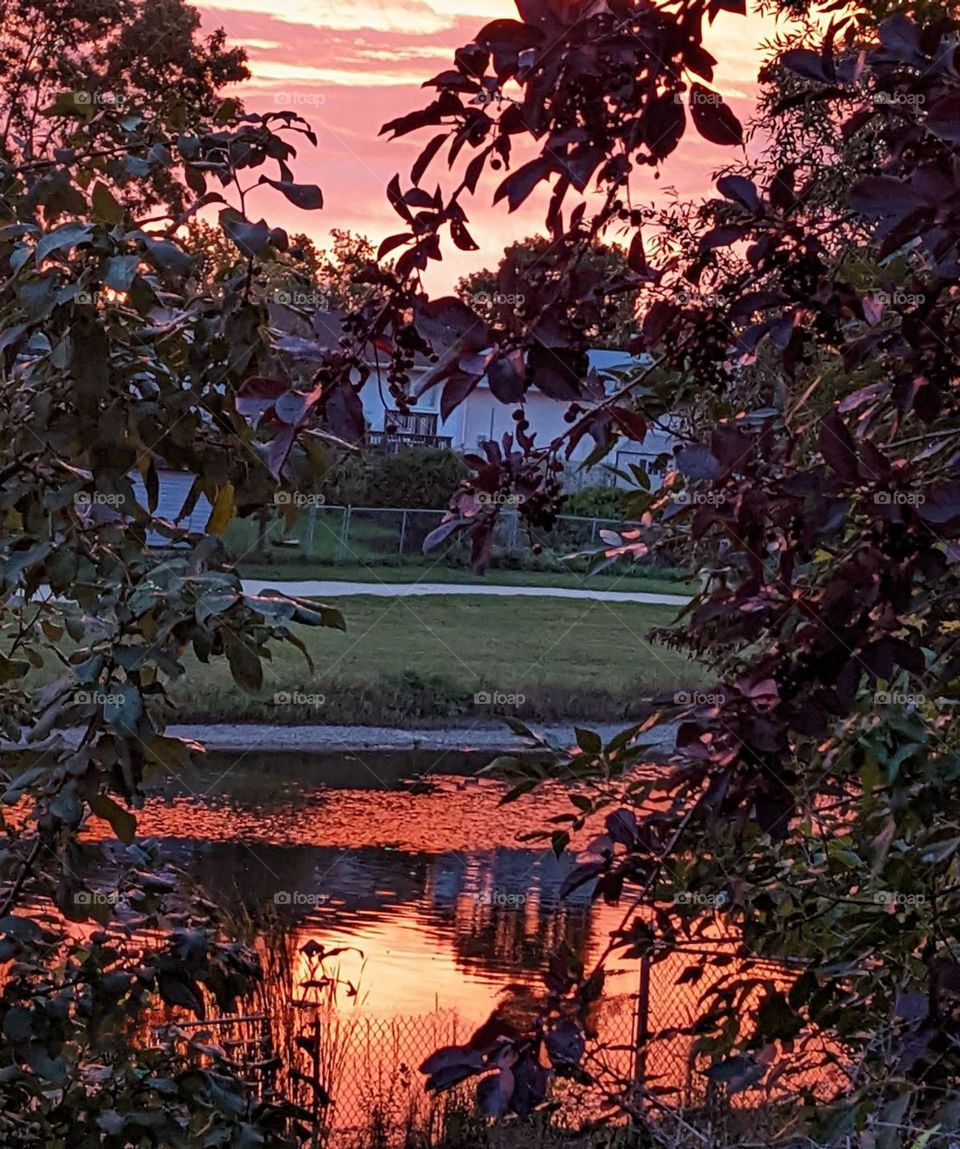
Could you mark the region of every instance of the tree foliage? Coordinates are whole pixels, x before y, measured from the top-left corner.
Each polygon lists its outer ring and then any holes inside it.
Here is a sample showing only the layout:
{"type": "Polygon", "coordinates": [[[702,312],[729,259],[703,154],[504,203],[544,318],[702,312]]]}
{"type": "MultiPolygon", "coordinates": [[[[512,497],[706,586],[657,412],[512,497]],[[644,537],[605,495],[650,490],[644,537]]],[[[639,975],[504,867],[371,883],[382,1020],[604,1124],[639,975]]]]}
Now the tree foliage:
{"type": "MultiPolygon", "coordinates": [[[[249,263],[287,245],[286,234],[244,214],[248,191],[264,179],[294,202],[318,203],[319,190],[292,181],[293,140],[314,140],[307,124],[291,113],[256,116],[215,97],[219,83],[243,75],[241,57],[222,48],[223,35],[200,39],[195,11],[181,4],[104,4],[67,6],[6,5],[3,68],[6,134],[0,155],[0,266],[0,716],[4,737],[21,748],[7,755],[2,791],[12,814],[0,820],[0,1021],[5,1041],[0,1086],[0,1139],[5,1145],[106,1144],[281,1144],[293,1136],[298,1115],[253,1099],[223,1051],[207,1051],[204,1069],[193,1069],[171,1045],[143,1040],[150,1013],[164,1003],[203,1017],[208,1006],[231,1009],[259,976],[255,955],[224,938],[209,905],[135,839],[136,810],[151,772],[184,769],[192,748],[163,734],[170,711],[166,684],[184,673],[183,654],[226,659],[239,689],[257,691],[273,641],[298,641],[292,624],[341,626],[337,611],[273,594],[248,596],[225,559],[220,537],[231,519],[271,502],[294,444],[278,450],[243,412],[243,386],[268,356],[267,309],[249,293],[249,277],[217,298],[190,288],[194,258],[179,240],[181,226],[201,205],[220,204],[220,226],[249,263]],[[183,514],[204,494],[213,508],[205,534],[195,535],[156,514],[161,466],[188,471],[194,480],[183,514]],[[106,861],[80,845],[77,834],[90,817],[109,822],[118,841],[106,861]]],[[[274,416],[298,421],[310,400],[306,395],[274,416]]]]}
{"type": "MultiPolygon", "coordinates": [[[[118,958],[99,934],[81,949],[62,931],[51,940],[22,910],[24,896],[51,896],[64,914],[85,917],[86,870],[74,832],[90,810],[128,838],[145,770],[184,752],[163,736],[166,681],[182,672],[181,651],[226,658],[240,687],[257,690],[270,641],[290,637],[290,623],[340,624],[336,611],[274,596],[245,597],[217,542],[232,514],[252,513],[303,465],[322,475],[336,450],[365,436],[360,387],[383,362],[394,403],[404,411],[418,353],[435,357],[421,388],[439,386],[447,414],[486,377],[497,400],[518,407],[516,432],[466,458],[472,470],[431,542],[465,531],[478,569],[487,562],[498,507],[513,501],[534,525],[550,525],[562,502],[562,462],[587,438],[593,463],[683,403],[688,420],[663,489],[646,495],[645,522],[605,545],[598,561],[626,560],[681,540],[711,576],[665,641],[692,651],[712,668],[717,683],[608,742],[580,730],[577,753],[517,774],[522,789],[555,772],[596,786],[549,834],[559,852],[589,816],[606,823],[567,885],[627,907],[595,969],[555,957],[539,1024],[440,1052],[423,1067],[434,1090],[477,1076],[484,1113],[530,1115],[543,1100],[549,1073],[591,1081],[588,1037],[608,958],[689,954],[688,981],[709,985],[691,1030],[700,1069],[728,1094],[758,1083],[786,1097],[784,1139],[800,1102],[805,1134],[822,1139],[950,1138],[957,1128],[958,764],[954,726],[960,467],[957,439],[959,24],[949,11],[855,8],[812,22],[797,41],[775,46],[760,155],[734,152],[707,204],[663,212],[660,237],[643,234],[650,213],[632,206],[639,176],[666,164],[686,131],[735,150],[748,134],[712,85],[714,61],[702,45],[705,21],[745,11],[741,0],[687,0],[658,7],[603,2],[576,10],[550,0],[521,0],[518,20],[493,20],[431,82],[433,102],[386,125],[392,136],[433,129],[408,178],[386,189],[402,228],[353,279],[365,289],[336,347],[271,331],[254,287],[259,265],[289,244],[284,233],[246,215],[246,194],[264,180],[300,207],[319,206],[319,190],[292,181],[290,137],[313,139],[295,115],[249,116],[228,103],[190,123],[161,101],[121,113],[55,93],[45,151],[5,159],[0,423],[4,648],[0,665],[8,735],[39,745],[65,727],[81,726],[80,744],[58,741],[8,791],[36,801],[32,821],[6,831],[2,944],[38,992],[10,979],[0,1000],[18,1064],[0,1083],[19,1144],[46,1144],[100,1104],[78,1089],[51,1095],[49,1082],[81,1080],[92,982],[118,958]],[[496,171],[494,199],[516,210],[543,184],[552,191],[544,225],[559,256],[555,275],[527,279],[524,310],[481,315],[461,298],[428,299],[420,280],[446,232],[462,251],[475,248],[464,203],[496,171]],[[587,252],[611,233],[627,249],[628,283],[647,303],[634,350],[651,352],[656,366],[606,381],[588,373],[589,332],[602,320],[606,285],[577,272],[587,252]],[[211,202],[247,267],[223,299],[182,292],[190,260],[176,229],[211,202]],[[153,515],[159,463],[190,469],[213,508],[205,539],[188,538],[153,515]],[[538,443],[521,409],[530,386],[567,405],[568,432],[538,443]],[[273,354],[309,367],[309,387],[264,372],[265,336],[273,354]],[[41,949],[61,945],[67,979],[43,980],[41,949]],[[454,188],[425,191],[426,171],[445,154],[454,188]],[[834,1070],[815,1105],[806,1075],[816,1059],[834,1070]],[[184,545],[163,557],[145,547],[148,529],[184,545]],[[65,676],[39,692],[35,672],[55,662],[65,676]],[[849,190],[822,176],[825,160],[850,173],[849,190]],[[148,229],[138,214],[151,202],[167,225],[148,229]],[[656,780],[632,769],[658,757],[656,780]],[[669,745],[648,732],[667,723],[669,745]]],[[[198,944],[188,963],[170,937],[167,969],[146,969],[144,988],[199,1013],[202,984],[240,991],[246,958],[214,959],[198,944]]],[[[173,1116],[187,1144],[197,1107],[215,1108],[236,1145],[254,1117],[183,1075],[173,1116]]],[[[667,1106],[655,1082],[608,1095],[645,1123],[667,1106]]],[[[103,1097],[123,1099],[122,1120],[158,1104],[166,1085],[127,1103],[125,1060],[116,1059],[103,1097]]]]}
{"type": "MultiPolygon", "coordinates": [[[[387,125],[395,135],[442,126],[414,167],[408,192],[395,180],[391,201],[409,229],[383,246],[407,244],[396,269],[413,274],[437,256],[441,228],[463,247],[464,198],[492,162],[509,167],[516,140],[532,134],[541,151],[500,179],[494,198],[518,208],[541,183],[553,187],[546,224],[557,244],[587,244],[613,224],[629,232],[629,264],[648,301],[637,349],[654,354],[658,367],[628,380],[613,397],[585,377],[582,336],[563,319],[596,302],[570,275],[536,296],[528,319],[477,316],[458,299],[420,302],[421,330],[456,343],[432,372],[452,404],[470,392],[475,374],[487,370],[497,397],[518,404],[531,383],[574,405],[569,434],[537,444],[524,427],[470,461],[475,469],[435,538],[468,530],[482,567],[494,515],[477,505],[476,491],[515,490],[535,521],[554,513],[554,466],[586,434],[602,456],[620,436],[642,440],[650,420],[696,393],[665,489],[649,496],[646,524],[605,545],[600,560],[634,558],[676,536],[689,540],[712,576],[665,642],[691,650],[713,669],[717,683],[607,744],[584,731],[576,755],[556,762],[556,774],[595,782],[597,800],[570,813],[570,830],[603,813],[607,832],[594,842],[569,887],[590,883],[595,897],[628,902],[623,924],[593,972],[558,961],[541,1026],[488,1049],[452,1048],[423,1066],[434,1089],[481,1074],[480,1099],[491,1111],[525,1114],[543,1093],[542,1056],[561,1074],[590,1078],[582,1041],[606,957],[692,955],[688,980],[708,985],[692,1034],[701,1069],[727,1092],[764,1084],[801,1103],[805,1133],[831,1143],[856,1135],[866,1144],[949,1138],[957,1126],[956,988],[957,966],[956,652],[957,414],[957,58],[955,17],[940,10],[845,12],[775,50],[765,121],[769,150],[726,167],[707,206],[673,212],[674,236],[647,245],[628,193],[639,169],[661,165],[689,126],[712,144],[740,145],[745,132],[711,84],[714,62],[701,46],[703,21],[734,5],[686,4],[655,9],[597,6],[575,17],[546,2],[521,3],[519,21],[493,21],[433,80],[436,101],[387,125]],[[419,189],[426,166],[446,150],[451,165],[466,148],[474,155],[449,199],[419,189]],[[669,721],[674,737],[668,751],[649,745],[645,729],[669,721]],[[633,765],[660,758],[655,781],[629,775],[633,765]],[[819,1105],[811,1102],[809,1070],[826,1068],[819,1105]],[[566,211],[571,194],[596,187],[600,197],[566,211]],[[838,163],[849,184],[824,178],[823,161],[838,163]]],[[[663,1111],[654,1083],[641,1091],[640,1120],[663,1111]]],[[[570,839],[562,824],[549,835],[558,850],[570,839]]],[[[524,789],[544,773],[517,769],[524,789]]]]}
{"type": "MultiPolygon", "coordinates": [[[[472,307],[488,323],[511,313],[523,315],[531,285],[536,299],[541,284],[571,273],[569,257],[553,240],[541,235],[535,235],[508,245],[496,270],[482,269],[461,278],[456,287],[457,296],[472,307]]],[[[599,243],[579,251],[573,272],[577,276],[581,292],[588,287],[602,290],[603,298],[600,310],[584,334],[593,347],[624,348],[637,332],[637,286],[630,279],[625,250],[615,245],[599,243]]]]}

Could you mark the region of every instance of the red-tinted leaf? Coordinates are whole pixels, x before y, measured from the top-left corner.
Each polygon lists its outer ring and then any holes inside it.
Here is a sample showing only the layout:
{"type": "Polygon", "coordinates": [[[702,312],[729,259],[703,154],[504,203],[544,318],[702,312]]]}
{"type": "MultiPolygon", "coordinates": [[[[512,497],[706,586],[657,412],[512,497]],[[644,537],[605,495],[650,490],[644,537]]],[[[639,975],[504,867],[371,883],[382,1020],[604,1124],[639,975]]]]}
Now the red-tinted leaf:
{"type": "Polygon", "coordinates": [[[415,184],[419,184],[420,179],[438,151],[448,137],[447,133],[441,133],[431,139],[421,152],[411,169],[411,178],[415,184]]]}
{"type": "Polygon", "coordinates": [[[628,266],[634,271],[641,275],[646,276],[649,272],[649,267],[646,258],[641,230],[638,229],[633,236],[628,253],[628,266]]]}
{"type": "Polygon", "coordinates": [[[705,253],[720,247],[729,246],[742,238],[746,232],[746,228],[736,225],[720,225],[713,228],[704,235],[700,242],[700,253],[705,253]]]}
{"type": "Polygon", "coordinates": [[[737,117],[719,94],[711,91],[699,83],[694,83],[691,88],[690,99],[690,109],[694,124],[700,134],[709,141],[715,144],[729,146],[743,143],[742,127],[737,117]]]}
{"type": "Polygon", "coordinates": [[[517,365],[513,357],[505,355],[501,355],[492,360],[487,370],[487,376],[491,392],[501,403],[513,403],[520,402],[524,395],[524,375],[517,370],[517,365]]]}
{"type": "Polygon", "coordinates": [[[541,157],[529,162],[510,174],[499,186],[494,195],[494,203],[506,198],[511,212],[515,210],[526,200],[537,184],[548,177],[554,169],[551,162],[541,157]]]}
{"type": "Polygon", "coordinates": [[[402,245],[414,238],[413,233],[409,232],[395,234],[395,235],[385,238],[378,249],[377,258],[378,261],[384,258],[389,252],[402,245]]]}
{"type": "Polygon", "coordinates": [[[654,347],[660,342],[680,313],[680,309],[675,304],[665,300],[659,300],[651,306],[644,319],[642,328],[644,341],[648,347],[654,347]]]}
{"type": "Polygon", "coordinates": [[[453,412],[477,386],[480,380],[479,376],[457,371],[446,380],[440,398],[440,412],[442,421],[448,419],[453,412]]]}
{"type": "Polygon", "coordinates": [[[683,135],[685,129],[686,119],[684,107],[672,93],[667,92],[648,103],[643,119],[644,141],[651,154],[659,160],[664,158],[674,151],[683,135]]]}
{"type": "Polygon", "coordinates": [[[813,50],[802,48],[786,51],[780,58],[781,64],[798,75],[821,82],[826,83],[830,81],[830,77],[826,74],[821,56],[813,50]]]}
{"type": "Polygon", "coordinates": [[[583,192],[586,188],[591,177],[604,157],[603,149],[597,146],[583,145],[572,152],[562,163],[562,168],[578,192],[583,192]]]}
{"type": "Polygon", "coordinates": [[[468,525],[465,521],[454,519],[443,523],[427,534],[422,545],[422,549],[425,554],[442,542],[455,531],[463,528],[468,525]]]}
{"type": "Polygon", "coordinates": [[[760,199],[756,188],[752,181],[738,175],[731,175],[720,178],[717,182],[717,188],[724,197],[739,204],[750,212],[757,212],[760,207],[760,199]]]}
{"type": "Polygon", "coordinates": [[[796,204],[795,187],[795,164],[787,164],[780,168],[775,174],[768,189],[768,193],[772,204],[781,210],[788,211],[796,204]]]}
{"type": "Polygon", "coordinates": [[[458,341],[461,351],[482,350],[491,345],[490,331],[486,323],[462,301],[452,296],[421,302],[417,315],[417,325],[425,336],[442,347],[447,347],[458,341]]]}
{"type": "Polygon", "coordinates": [[[282,380],[264,377],[251,377],[244,381],[237,393],[236,406],[238,413],[248,420],[254,419],[273,406],[276,399],[290,390],[288,383],[282,380]]]}
{"type": "Polygon", "coordinates": [[[888,53],[905,63],[918,63],[921,55],[916,25],[902,12],[897,12],[882,23],[879,28],[879,36],[881,43],[888,53]]]}
{"type": "Polygon", "coordinates": [[[415,207],[431,209],[437,207],[434,197],[429,193],[423,189],[418,187],[413,187],[403,194],[404,203],[411,207],[415,207]]]}
{"type": "Polygon", "coordinates": [[[365,430],[365,422],[362,404],[354,388],[348,385],[342,385],[335,388],[327,398],[325,404],[325,415],[330,430],[336,435],[348,442],[357,443],[362,440],[365,430]]]}
{"type": "Polygon", "coordinates": [[[465,188],[472,194],[476,191],[476,187],[483,170],[483,167],[490,152],[490,148],[486,148],[471,159],[465,171],[463,180],[465,188]]]}
{"type": "Polygon", "coordinates": [[[400,189],[399,176],[397,172],[387,185],[386,192],[388,200],[398,214],[406,221],[412,224],[413,218],[400,189]]]}
{"type": "Polygon", "coordinates": [[[719,476],[722,469],[719,461],[705,445],[698,444],[681,449],[676,456],[676,464],[681,473],[693,479],[712,479],[719,476]]]}
{"type": "Polygon", "coordinates": [[[621,406],[614,406],[611,411],[616,424],[628,438],[640,442],[645,439],[648,427],[647,421],[640,413],[621,406]]]}
{"type": "Polygon", "coordinates": [[[270,230],[265,221],[249,222],[231,209],[225,209],[220,215],[220,221],[223,231],[246,256],[259,256],[269,244],[270,230]]]}
{"type": "Polygon", "coordinates": [[[530,350],[528,359],[534,384],[551,398],[563,401],[570,401],[579,397],[582,391],[581,372],[586,366],[581,353],[565,348],[553,347],[549,348],[538,342],[530,350]]]}
{"type": "Polygon", "coordinates": [[[855,443],[844,422],[836,411],[832,409],[822,420],[819,441],[819,449],[825,461],[840,478],[848,482],[856,481],[858,474],[858,459],[855,443]]]}
{"type": "Polygon", "coordinates": [[[317,185],[295,183],[291,181],[269,179],[262,175],[259,182],[268,184],[281,192],[294,205],[305,210],[316,210],[323,207],[323,198],[321,190],[317,185]]]}
{"type": "Polygon", "coordinates": [[[924,500],[917,510],[918,517],[929,523],[942,525],[950,523],[960,518],[960,482],[951,479],[928,487],[923,492],[924,500]]]}
{"type": "Polygon", "coordinates": [[[385,124],[380,130],[380,135],[390,131],[396,136],[403,135],[422,127],[441,124],[443,120],[443,113],[436,102],[425,109],[421,109],[397,118],[385,124]]]}
{"type": "Polygon", "coordinates": [[[457,218],[451,221],[451,236],[458,249],[466,251],[474,251],[479,250],[479,246],[473,238],[463,222],[457,218]]]}
{"type": "Polygon", "coordinates": [[[497,19],[486,25],[476,37],[476,43],[483,45],[512,48],[518,51],[537,46],[543,42],[544,34],[541,30],[512,19],[497,19]]]}
{"type": "Polygon", "coordinates": [[[926,125],[928,129],[941,138],[951,143],[960,144],[960,91],[953,91],[937,100],[929,109],[926,120],[926,125]]]}

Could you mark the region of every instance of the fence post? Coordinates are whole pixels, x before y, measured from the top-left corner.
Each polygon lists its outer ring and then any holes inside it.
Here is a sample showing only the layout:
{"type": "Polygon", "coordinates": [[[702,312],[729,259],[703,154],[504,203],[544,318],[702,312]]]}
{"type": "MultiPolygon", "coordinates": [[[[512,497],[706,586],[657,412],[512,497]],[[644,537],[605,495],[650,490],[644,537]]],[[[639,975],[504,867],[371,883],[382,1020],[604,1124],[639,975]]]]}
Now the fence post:
{"type": "Polygon", "coordinates": [[[404,551],[404,547],[407,523],[407,509],[403,509],[402,513],[400,535],[398,555],[402,558],[404,551]]]}
{"type": "Polygon", "coordinates": [[[516,551],[519,517],[518,510],[513,507],[511,521],[511,527],[509,545],[509,551],[516,551]]]}
{"type": "Polygon", "coordinates": [[[595,543],[597,531],[597,525],[598,521],[595,517],[592,522],[590,541],[591,544],[595,543]]]}
{"type": "Polygon", "coordinates": [[[348,549],[349,530],[351,517],[351,507],[347,505],[342,520],[338,551],[338,561],[342,563],[345,560],[348,549]]]}
{"type": "Polygon", "coordinates": [[[267,549],[267,536],[269,531],[270,519],[268,508],[265,506],[261,508],[258,518],[255,554],[257,558],[262,560],[265,558],[267,549]]]}
{"type": "MultiPolygon", "coordinates": [[[[639,984],[638,988],[634,1053],[634,1082],[638,1088],[635,1109],[646,1109],[641,1106],[640,1091],[646,1084],[647,1045],[649,1034],[650,974],[650,960],[648,954],[640,957],[639,984]]],[[[644,1127],[634,1116],[631,1121],[631,1131],[636,1145],[643,1144],[644,1127]]]]}
{"type": "Polygon", "coordinates": [[[311,504],[308,510],[307,527],[307,541],[306,546],[303,552],[305,557],[309,558],[313,558],[314,550],[315,530],[317,513],[317,505],[311,504]]]}

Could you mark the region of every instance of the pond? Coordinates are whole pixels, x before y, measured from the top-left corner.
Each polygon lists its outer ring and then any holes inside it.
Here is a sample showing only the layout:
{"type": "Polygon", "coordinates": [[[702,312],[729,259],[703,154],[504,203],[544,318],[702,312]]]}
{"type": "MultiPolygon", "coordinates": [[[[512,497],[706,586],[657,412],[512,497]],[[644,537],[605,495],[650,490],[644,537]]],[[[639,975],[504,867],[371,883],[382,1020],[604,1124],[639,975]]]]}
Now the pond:
{"type": "MultiPolygon", "coordinates": [[[[494,1018],[525,1024],[543,996],[541,976],[552,952],[567,949],[590,969],[627,909],[591,902],[588,886],[561,900],[561,886],[575,863],[574,851],[557,858],[547,844],[523,840],[530,830],[543,828],[550,814],[570,811],[568,790],[553,784],[501,806],[505,784],[472,776],[477,764],[469,753],[364,753],[360,754],[208,756],[202,768],[154,793],[138,816],[138,833],[158,840],[165,855],[195,877],[220,905],[257,922],[270,922],[256,941],[268,977],[262,1001],[242,1021],[224,1020],[221,1035],[254,1051],[285,1051],[295,1059],[311,1049],[332,1101],[323,1114],[337,1145],[347,1145],[375,1110],[394,1129],[428,1108],[417,1067],[438,1046],[465,1042],[479,1026],[494,1018]]],[[[595,1029],[608,1050],[593,1068],[628,1078],[642,1070],[690,1103],[701,1097],[705,1081],[691,1068],[689,1034],[660,1042],[638,1062],[635,1050],[640,1002],[649,1032],[690,1025],[704,987],[680,981],[689,959],[674,957],[649,969],[643,994],[639,961],[621,961],[608,978],[595,1029]]],[[[582,1116],[596,1100],[567,1087],[563,1104],[582,1116]]],[[[88,836],[109,833],[107,825],[92,819],[88,836]]],[[[581,849],[594,831],[589,826],[572,845],[581,849]]]]}

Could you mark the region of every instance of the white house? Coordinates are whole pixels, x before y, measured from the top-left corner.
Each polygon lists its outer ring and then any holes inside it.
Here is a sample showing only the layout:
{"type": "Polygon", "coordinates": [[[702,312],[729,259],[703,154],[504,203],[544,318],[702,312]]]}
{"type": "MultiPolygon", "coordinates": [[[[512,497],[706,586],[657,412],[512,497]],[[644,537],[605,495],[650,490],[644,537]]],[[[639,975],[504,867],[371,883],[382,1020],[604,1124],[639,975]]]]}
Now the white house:
{"type": "MultiPolygon", "coordinates": [[[[459,452],[474,451],[483,440],[498,440],[515,429],[514,405],[504,404],[493,395],[485,377],[446,420],[440,413],[441,383],[421,394],[408,414],[400,414],[390,403],[389,388],[381,373],[383,365],[371,365],[375,369],[360,391],[370,445],[390,450],[416,445],[450,449],[459,452]]],[[[577,444],[569,461],[567,485],[577,487],[589,484],[625,485],[612,471],[625,471],[631,463],[644,469],[657,485],[656,459],[671,451],[675,440],[665,431],[652,427],[643,443],[626,441],[609,454],[601,465],[580,471],[580,466],[596,445],[588,435],[577,444]]],[[[288,309],[272,306],[271,319],[275,326],[291,333],[287,341],[291,351],[310,354],[306,349],[334,346],[343,334],[339,312],[315,312],[310,321],[288,309]]],[[[523,405],[530,432],[535,433],[538,444],[546,444],[570,428],[563,418],[566,406],[534,387],[527,389],[523,405]]],[[[650,356],[634,357],[622,351],[597,349],[588,351],[589,369],[601,377],[610,393],[623,384],[614,373],[650,364],[650,356]]],[[[418,382],[431,367],[425,359],[419,359],[413,368],[411,393],[418,394],[418,382]]]]}

